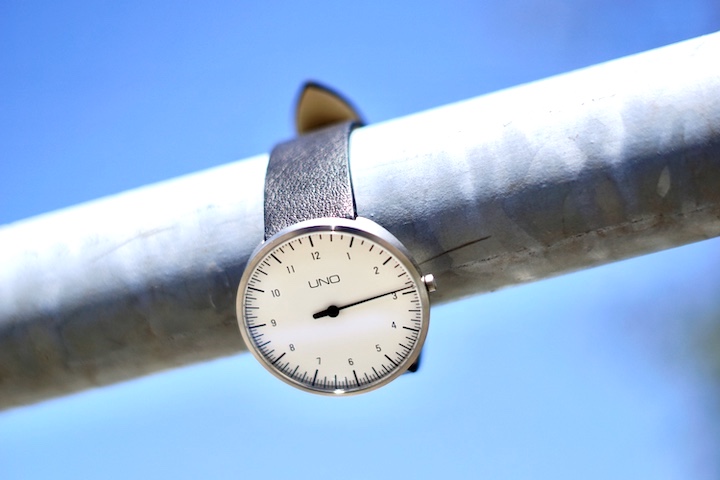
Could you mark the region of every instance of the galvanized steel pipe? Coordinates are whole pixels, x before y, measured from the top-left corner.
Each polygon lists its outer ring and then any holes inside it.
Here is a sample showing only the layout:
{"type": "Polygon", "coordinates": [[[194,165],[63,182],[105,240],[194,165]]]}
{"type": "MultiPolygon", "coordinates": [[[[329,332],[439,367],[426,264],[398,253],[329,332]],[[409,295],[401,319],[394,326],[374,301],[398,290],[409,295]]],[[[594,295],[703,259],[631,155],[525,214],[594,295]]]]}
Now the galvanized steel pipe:
{"type": "MultiPolygon", "coordinates": [[[[351,168],[359,214],[381,223],[404,242],[426,272],[434,273],[440,287],[433,300],[445,301],[664,249],[720,235],[720,34],[715,34],[448,106],[356,130],[351,137],[351,168]]],[[[235,353],[244,349],[236,325],[234,306],[237,283],[250,252],[263,238],[262,194],[266,154],[250,159],[0,227],[0,408],[8,408],[173,367],[235,353]]]]}

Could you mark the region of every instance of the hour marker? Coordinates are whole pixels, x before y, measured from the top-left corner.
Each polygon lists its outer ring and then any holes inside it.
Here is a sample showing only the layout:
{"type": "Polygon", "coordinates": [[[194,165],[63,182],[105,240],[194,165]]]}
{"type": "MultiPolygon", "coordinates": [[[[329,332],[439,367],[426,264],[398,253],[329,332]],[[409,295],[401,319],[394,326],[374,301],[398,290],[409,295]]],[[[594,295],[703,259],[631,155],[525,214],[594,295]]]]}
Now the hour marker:
{"type": "Polygon", "coordinates": [[[314,247],[314,244],[312,240],[312,237],[308,237],[308,239],[310,243],[311,247],[314,247]]]}
{"type": "Polygon", "coordinates": [[[259,289],[251,286],[248,286],[248,289],[251,290],[256,291],[262,293],[264,293],[264,290],[259,289]]]}
{"type": "Polygon", "coordinates": [[[399,365],[394,361],[386,354],[385,353],[385,357],[396,367],[399,365]]]}
{"type": "Polygon", "coordinates": [[[271,255],[278,263],[282,264],[282,261],[279,260],[275,255],[276,254],[271,254],[271,255]]]}
{"type": "Polygon", "coordinates": [[[287,352],[285,352],[277,358],[271,363],[274,364],[277,362],[285,356],[287,352]]]}
{"type": "Polygon", "coordinates": [[[353,374],[355,378],[356,383],[359,387],[360,386],[360,382],[358,378],[357,374],[355,370],[353,370],[353,374]]]}
{"type": "Polygon", "coordinates": [[[392,258],[393,257],[389,257],[382,265],[386,265],[392,258]]]}

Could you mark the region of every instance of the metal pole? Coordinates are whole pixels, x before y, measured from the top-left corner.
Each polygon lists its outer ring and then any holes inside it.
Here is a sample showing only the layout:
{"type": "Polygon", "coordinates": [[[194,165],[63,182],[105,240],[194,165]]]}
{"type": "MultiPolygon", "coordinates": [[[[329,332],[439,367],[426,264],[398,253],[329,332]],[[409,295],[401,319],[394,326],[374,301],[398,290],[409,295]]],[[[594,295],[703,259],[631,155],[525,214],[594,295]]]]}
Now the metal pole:
{"type": "MultiPolygon", "coordinates": [[[[358,212],[385,226],[406,244],[426,272],[434,273],[440,287],[433,300],[441,302],[664,249],[720,235],[720,61],[720,34],[715,34],[355,131],[351,139],[352,169],[358,212]]],[[[8,408],[181,365],[238,352],[244,348],[237,331],[234,308],[235,289],[249,253],[262,239],[262,192],[266,155],[8,225],[0,229],[0,408],[8,408]]]]}

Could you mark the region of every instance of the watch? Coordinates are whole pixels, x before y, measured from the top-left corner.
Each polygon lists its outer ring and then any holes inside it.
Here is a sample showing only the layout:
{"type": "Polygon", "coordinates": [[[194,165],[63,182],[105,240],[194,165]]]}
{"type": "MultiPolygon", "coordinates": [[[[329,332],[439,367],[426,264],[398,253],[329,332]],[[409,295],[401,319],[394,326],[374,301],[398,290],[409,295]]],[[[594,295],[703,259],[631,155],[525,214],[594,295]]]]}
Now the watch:
{"type": "Polygon", "coordinates": [[[429,293],[436,288],[432,275],[423,275],[407,250],[392,234],[373,221],[356,215],[348,161],[349,137],[356,123],[342,122],[310,132],[276,146],[271,153],[265,180],[265,240],[253,251],[242,276],[237,293],[237,316],[242,337],[249,350],[269,372],[292,386],[313,393],[338,396],[366,392],[385,385],[406,371],[418,360],[429,326],[429,293]]]}

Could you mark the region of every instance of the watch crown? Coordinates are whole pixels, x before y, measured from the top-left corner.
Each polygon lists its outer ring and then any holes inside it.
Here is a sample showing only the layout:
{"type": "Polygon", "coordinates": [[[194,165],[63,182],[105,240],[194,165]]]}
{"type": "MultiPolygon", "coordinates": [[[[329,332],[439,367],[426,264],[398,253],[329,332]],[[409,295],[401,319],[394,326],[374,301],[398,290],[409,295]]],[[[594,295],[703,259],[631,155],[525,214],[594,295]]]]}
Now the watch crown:
{"type": "Polygon", "coordinates": [[[427,289],[427,291],[431,293],[436,291],[437,287],[434,277],[432,274],[427,274],[422,277],[422,280],[425,285],[427,289]]]}

